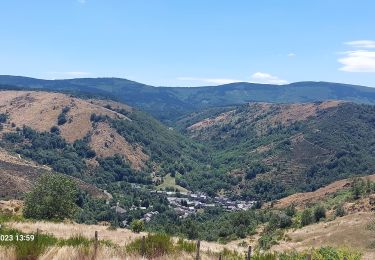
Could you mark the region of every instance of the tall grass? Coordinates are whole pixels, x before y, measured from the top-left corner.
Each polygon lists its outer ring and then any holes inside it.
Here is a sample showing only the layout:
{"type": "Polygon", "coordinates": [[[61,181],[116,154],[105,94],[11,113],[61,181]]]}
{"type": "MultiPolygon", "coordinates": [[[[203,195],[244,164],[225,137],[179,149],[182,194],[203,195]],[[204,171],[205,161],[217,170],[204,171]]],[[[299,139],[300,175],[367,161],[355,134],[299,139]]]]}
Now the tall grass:
{"type": "Polygon", "coordinates": [[[128,245],[127,244],[126,250],[130,253],[134,253],[145,256],[149,258],[154,258],[163,256],[175,252],[175,247],[172,239],[170,236],[163,234],[151,234],[144,238],[139,238],[135,240],[128,245]]]}
{"type": "MultiPolygon", "coordinates": [[[[13,248],[17,260],[32,260],[36,259],[44,253],[48,248],[53,246],[62,247],[67,246],[71,247],[80,248],[85,252],[89,253],[90,249],[95,243],[95,239],[89,239],[83,236],[79,235],[71,237],[67,239],[59,239],[51,235],[45,234],[40,234],[32,233],[28,235],[34,235],[34,240],[30,241],[16,241],[16,236],[27,235],[15,229],[0,228],[0,234],[4,236],[13,237],[13,241],[0,241],[0,246],[7,248],[13,248]]],[[[102,240],[97,243],[103,245],[107,247],[113,247],[113,242],[102,240]]]]}
{"type": "Polygon", "coordinates": [[[252,256],[251,260],[306,260],[308,255],[311,255],[311,259],[318,260],[340,260],[344,259],[351,260],[360,260],[363,255],[359,252],[348,249],[338,249],[330,247],[322,247],[318,249],[314,249],[302,252],[296,252],[294,251],[290,252],[278,253],[274,252],[274,253],[269,252],[263,253],[257,253],[252,256]]]}
{"type": "Polygon", "coordinates": [[[1,235],[11,237],[13,237],[13,241],[0,241],[0,246],[13,247],[15,251],[16,258],[20,260],[27,259],[29,260],[36,259],[50,246],[55,245],[58,241],[58,239],[50,235],[40,234],[38,235],[34,233],[34,241],[16,241],[16,237],[20,235],[27,235],[14,229],[7,229],[1,228],[1,235]]]}
{"type": "Polygon", "coordinates": [[[177,243],[176,245],[176,249],[180,251],[184,251],[188,253],[192,253],[196,251],[197,247],[195,242],[193,242],[186,240],[182,238],[180,238],[177,243]]]}

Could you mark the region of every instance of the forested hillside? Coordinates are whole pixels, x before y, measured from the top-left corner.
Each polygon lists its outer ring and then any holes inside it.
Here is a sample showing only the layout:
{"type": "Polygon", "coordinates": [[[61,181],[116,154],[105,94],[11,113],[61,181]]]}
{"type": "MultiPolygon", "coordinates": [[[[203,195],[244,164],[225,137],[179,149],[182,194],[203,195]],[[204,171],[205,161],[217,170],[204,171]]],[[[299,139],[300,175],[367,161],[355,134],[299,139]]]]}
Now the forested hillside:
{"type": "MultiPolygon", "coordinates": [[[[185,120],[181,120],[181,124],[192,123],[185,131],[194,139],[205,144],[213,150],[212,166],[217,170],[217,176],[223,175],[231,176],[231,190],[243,197],[261,199],[276,199],[300,191],[309,191],[314,190],[333,181],[351,176],[369,174],[375,171],[374,157],[375,130],[374,126],[375,118],[375,110],[373,106],[333,101],[328,102],[282,105],[263,103],[255,103],[234,108],[230,106],[225,113],[212,111],[211,116],[201,121],[201,113],[189,117],[185,120]]],[[[198,176],[193,174],[184,176],[181,180],[188,188],[198,189],[221,190],[220,180],[216,180],[215,175],[206,175],[198,176]]]]}
{"type": "Polygon", "coordinates": [[[58,80],[44,80],[24,77],[10,76],[0,76],[0,84],[4,84],[23,87],[76,92],[77,91],[106,96],[113,98],[149,113],[158,119],[170,125],[174,125],[174,122],[180,117],[202,109],[243,104],[251,102],[291,103],[300,102],[310,102],[332,100],[344,100],[361,103],[375,104],[375,91],[373,88],[344,84],[324,82],[300,82],[283,85],[278,85],[258,84],[242,82],[217,86],[197,87],[192,88],[180,87],[155,87],[121,78],[93,78],[58,80]]]}

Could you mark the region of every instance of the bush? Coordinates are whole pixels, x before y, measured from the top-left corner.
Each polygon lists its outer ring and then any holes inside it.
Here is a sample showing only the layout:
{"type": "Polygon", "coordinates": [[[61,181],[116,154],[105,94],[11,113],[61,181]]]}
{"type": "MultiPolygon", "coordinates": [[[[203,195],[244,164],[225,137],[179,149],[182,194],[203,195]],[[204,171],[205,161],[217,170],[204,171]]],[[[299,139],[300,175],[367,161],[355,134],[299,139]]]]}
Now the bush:
{"type": "Polygon", "coordinates": [[[297,212],[295,206],[293,205],[289,205],[291,206],[288,206],[285,210],[286,215],[291,216],[289,217],[294,217],[296,213],[297,212]]]}
{"type": "Polygon", "coordinates": [[[33,189],[27,196],[25,201],[24,216],[28,218],[39,219],[48,219],[46,220],[54,219],[61,220],[67,218],[69,219],[73,217],[77,210],[77,206],[75,203],[77,199],[77,188],[75,183],[71,179],[59,174],[46,174],[42,175],[33,189]]]}
{"type": "Polygon", "coordinates": [[[131,230],[136,233],[139,233],[144,230],[144,222],[140,220],[133,220],[131,223],[131,230]]]}
{"type": "Polygon", "coordinates": [[[63,108],[62,111],[63,114],[67,114],[70,110],[70,107],[67,106],[63,108]]]}
{"type": "Polygon", "coordinates": [[[6,122],[8,118],[9,117],[5,114],[1,113],[0,116],[0,123],[6,123],[6,122]]]}
{"type": "Polygon", "coordinates": [[[92,113],[90,117],[90,121],[93,122],[101,122],[106,120],[107,118],[107,116],[103,115],[97,115],[94,113],[92,113]]]}
{"type": "Polygon", "coordinates": [[[64,113],[60,113],[62,114],[59,114],[57,124],[58,122],[59,127],[61,125],[64,125],[67,121],[66,115],[64,113]]]}
{"type": "Polygon", "coordinates": [[[365,191],[366,185],[364,180],[360,178],[354,178],[352,184],[352,189],[353,199],[357,200],[358,199],[363,195],[365,191]]]}
{"type": "Polygon", "coordinates": [[[127,246],[127,251],[131,253],[137,253],[145,256],[148,258],[157,258],[171,253],[175,250],[172,239],[170,236],[163,234],[149,234],[144,240],[144,244],[141,237],[135,240],[127,246]]]}
{"type": "Polygon", "coordinates": [[[324,206],[320,205],[316,207],[314,211],[314,216],[315,222],[319,222],[320,220],[321,219],[326,217],[326,210],[324,206]]]}
{"type": "Polygon", "coordinates": [[[345,209],[344,208],[342,204],[338,205],[335,211],[335,216],[340,217],[342,217],[346,215],[345,209]]]}
{"type": "Polygon", "coordinates": [[[60,134],[60,130],[57,126],[53,126],[52,128],[51,126],[50,132],[54,134],[58,134],[56,135],[60,134]]]}
{"type": "Polygon", "coordinates": [[[281,228],[286,228],[291,226],[292,225],[292,221],[291,217],[287,215],[283,212],[276,212],[278,213],[273,213],[269,221],[269,227],[270,229],[281,228]]]}
{"type": "Polygon", "coordinates": [[[310,209],[306,209],[302,212],[301,219],[301,225],[304,226],[308,225],[312,223],[313,223],[314,220],[313,215],[310,209]]]}
{"type": "Polygon", "coordinates": [[[11,133],[6,133],[3,135],[3,139],[11,143],[19,143],[23,141],[24,140],[23,136],[18,133],[14,133],[10,132],[11,133]]]}

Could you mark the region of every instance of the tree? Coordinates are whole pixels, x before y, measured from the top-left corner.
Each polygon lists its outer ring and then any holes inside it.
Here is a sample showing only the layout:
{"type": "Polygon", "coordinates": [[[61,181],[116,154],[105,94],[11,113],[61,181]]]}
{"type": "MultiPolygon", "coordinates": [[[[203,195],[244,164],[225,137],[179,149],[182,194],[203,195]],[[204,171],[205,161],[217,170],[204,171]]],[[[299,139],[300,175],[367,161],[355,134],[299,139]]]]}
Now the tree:
{"type": "Polygon", "coordinates": [[[342,217],[346,214],[345,210],[343,206],[343,204],[339,204],[341,205],[338,205],[336,209],[335,214],[337,217],[342,217]]]}
{"type": "Polygon", "coordinates": [[[69,178],[59,174],[48,173],[42,175],[31,192],[27,196],[25,203],[24,216],[28,218],[39,219],[53,219],[62,220],[66,218],[71,219],[75,214],[78,208],[76,204],[78,193],[76,184],[69,178]]]}
{"type": "Polygon", "coordinates": [[[5,123],[6,122],[8,118],[7,114],[5,114],[1,113],[0,116],[0,123],[5,123]]]}
{"type": "Polygon", "coordinates": [[[50,132],[58,135],[60,134],[60,129],[56,126],[52,126],[50,130],[50,132]]]}
{"type": "Polygon", "coordinates": [[[58,124],[59,126],[65,124],[67,121],[66,114],[62,113],[60,115],[59,113],[58,120],[58,124]]]}
{"type": "Polygon", "coordinates": [[[306,209],[302,212],[301,219],[301,225],[304,226],[308,225],[312,223],[313,223],[313,217],[312,213],[310,209],[306,209]]]}
{"type": "Polygon", "coordinates": [[[295,206],[293,204],[289,206],[285,209],[285,212],[288,216],[293,217],[294,217],[297,211],[296,210],[295,206]]]}
{"type": "Polygon", "coordinates": [[[353,199],[357,200],[358,199],[361,197],[365,190],[365,182],[360,178],[354,178],[354,179],[352,183],[352,189],[353,199]]]}
{"type": "Polygon", "coordinates": [[[144,230],[144,222],[140,220],[133,220],[131,223],[131,230],[136,233],[139,233],[144,230]]]}
{"type": "Polygon", "coordinates": [[[321,221],[319,220],[326,217],[326,208],[325,210],[324,206],[320,205],[316,207],[314,211],[314,217],[316,222],[317,222],[321,221]]]}

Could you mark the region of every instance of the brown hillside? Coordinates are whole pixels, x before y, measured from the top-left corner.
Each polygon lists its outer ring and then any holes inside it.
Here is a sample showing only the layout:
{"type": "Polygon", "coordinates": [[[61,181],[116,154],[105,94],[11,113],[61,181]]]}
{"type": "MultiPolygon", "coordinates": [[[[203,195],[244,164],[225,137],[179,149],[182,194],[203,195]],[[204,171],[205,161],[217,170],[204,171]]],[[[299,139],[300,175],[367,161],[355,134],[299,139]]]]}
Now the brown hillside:
{"type": "MultiPolygon", "coordinates": [[[[291,205],[293,205],[299,208],[303,208],[306,204],[316,203],[327,197],[327,195],[333,194],[340,190],[351,187],[352,183],[352,179],[344,179],[342,180],[336,181],[332,183],[313,192],[297,193],[281,199],[276,201],[272,203],[273,208],[285,208],[291,205]]],[[[361,178],[368,179],[375,182],[375,174],[367,176],[361,178]]],[[[271,204],[268,203],[263,206],[263,208],[267,208],[271,206],[271,204]]]]}
{"type": "MultiPolygon", "coordinates": [[[[5,113],[9,115],[9,121],[19,127],[25,125],[39,131],[49,131],[52,126],[56,126],[58,117],[64,107],[71,108],[67,114],[67,121],[64,125],[59,126],[62,137],[70,143],[83,138],[88,135],[93,135],[91,146],[99,156],[111,156],[115,154],[120,154],[130,162],[132,167],[136,169],[140,169],[148,159],[148,156],[142,152],[142,147],[137,144],[130,144],[106,123],[93,124],[90,120],[91,114],[104,115],[113,118],[120,118],[126,120],[130,120],[125,116],[110,109],[122,109],[128,111],[132,110],[129,106],[116,102],[104,100],[84,100],[72,97],[66,94],[36,91],[2,91],[0,97],[0,113],[5,113]]],[[[9,125],[4,131],[15,131],[15,127],[9,125]]]]}
{"type": "Polygon", "coordinates": [[[125,155],[128,160],[132,164],[133,168],[138,169],[142,168],[142,167],[149,157],[143,152],[141,147],[136,145],[132,145],[129,143],[127,141],[105,122],[101,122],[96,125],[91,137],[91,142],[90,144],[91,148],[95,150],[99,156],[103,157],[107,157],[112,156],[116,154],[120,154],[125,155]]]}
{"type": "Polygon", "coordinates": [[[303,251],[312,248],[318,248],[322,246],[347,247],[364,252],[363,259],[375,259],[375,251],[371,245],[373,244],[375,239],[373,230],[369,230],[368,226],[374,222],[374,215],[370,212],[360,212],[342,217],[329,222],[322,222],[304,227],[296,230],[291,230],[286,234],[287,240],[281,241],[276,245],[271,248],[271,250],[281,252],[291,250],[303,251]]]}
{"type": "MultiPolygon", "coordinates": [[[[26,192],[30,191],[33,185],[40,175],[50,171],[49,167],[44,167],[38,166],[33,163],[23,159],[15,155],[12,155],[0,148],[0,198],[4,198],[8,199],[13,198],[22,198],[26,192]]],[[[84,190],[93,196],[103,198],[107,198],[107,196],[100,190],[94,186],[72,177],[69,177],[75,180],[78,185],[80,189],[84,190]]]]}
{"type": "MultiPolygon", "coordinates": [[[[246,123],[256,123],[256,128],[260,133],[264,131],[265,126],[273,126],[279,124],[289,125],[290,124],[297,121],[302,121],[316,115],[318,111],[324,110],[329,108],[338,106],[343,101],[327,101],[320,103],[311,103],[289,104],[252,103],[251,102],[248,106],[250,112],[243,116],[246,123]]],[[[207,118],[188,127],[187,129],[191,132],[193,136],[199,136],[199,131],[202,131],[207,128],[227,124],[233,122],[241,116],[241,112],[237,110],[233,110],[231,111],[225,112],[213,118],[207,118]]]]}

